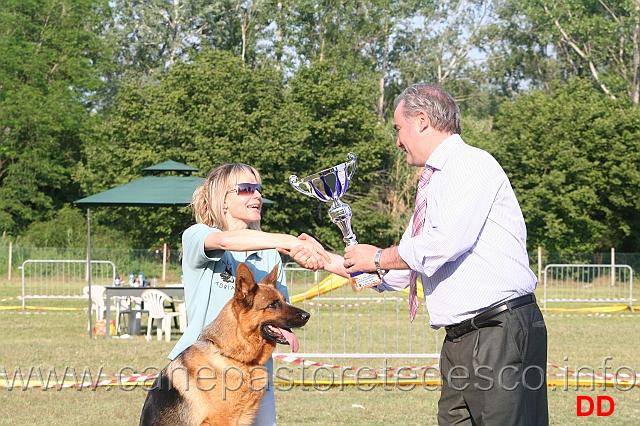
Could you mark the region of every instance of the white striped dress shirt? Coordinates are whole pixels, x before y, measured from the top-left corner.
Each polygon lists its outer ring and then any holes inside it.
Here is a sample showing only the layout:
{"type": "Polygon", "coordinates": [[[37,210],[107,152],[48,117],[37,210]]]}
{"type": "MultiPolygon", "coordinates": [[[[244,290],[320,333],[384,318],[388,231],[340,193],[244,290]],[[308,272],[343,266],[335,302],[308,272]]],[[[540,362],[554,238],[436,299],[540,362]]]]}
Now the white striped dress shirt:
{"type": "MultiPolygon", "coordinates": [[[[443,141],[428,159],[427,165],[436,168],[429,185],[426,216],[423,233],[411,238],[411,223],[406,230],[398,247],[399,255],[421,278],[432,328],[436,328],[459,323],[501,302],[533,292],[538,282],[529,265],[526,243],[526,228],[521,210],[507,176],[496,160],[483,150],[468,145],[456,134],[443,141]]],[[[384,283],[378,286],[378,291],[405,289],[409,284],[409,270],[392,270],[384,276],[384,283]]]]}

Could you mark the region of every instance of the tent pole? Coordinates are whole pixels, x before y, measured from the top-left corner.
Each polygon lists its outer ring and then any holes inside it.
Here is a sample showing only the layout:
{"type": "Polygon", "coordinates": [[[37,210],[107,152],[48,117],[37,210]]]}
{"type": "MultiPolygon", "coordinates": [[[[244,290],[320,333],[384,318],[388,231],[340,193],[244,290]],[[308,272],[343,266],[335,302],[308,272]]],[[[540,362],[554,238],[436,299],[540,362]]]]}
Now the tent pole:
{"type": "Polygon", "coordinates": [[[89,336],[91,340],[93,337],[92,310],[92,291],[91,286],[92,282],[91,259],[91,227],[90,212],[90,208],[87,208],[87,277],[89,292],[88,302],[89,308],[88,307],[89,321],[89,336]]]}
{"type": "Polygon", "coordinates": [[[167,243],[164,243],[163,248],[163,257],[162,276],[162,281],[164,282],[166,279],[166,270],[167,250],[167,243]]]}

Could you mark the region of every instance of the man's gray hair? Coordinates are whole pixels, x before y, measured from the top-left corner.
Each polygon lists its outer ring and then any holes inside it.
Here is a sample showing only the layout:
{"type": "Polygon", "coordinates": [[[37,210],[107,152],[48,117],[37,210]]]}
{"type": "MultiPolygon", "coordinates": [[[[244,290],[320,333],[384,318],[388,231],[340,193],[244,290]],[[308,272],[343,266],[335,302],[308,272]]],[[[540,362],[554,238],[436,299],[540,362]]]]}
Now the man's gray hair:
{"type": "Polygon", "coordinates": [[[459,106],[452,97],[439,86],[422,83],[416,83],[406,88],[396,99],[394,103],[394,110],[404,99],[404,104],[402,110],[403,115],[410,121],[416,117],[420,112],[424,112],[429,117],[430,123],[435,129],[441,132],[461,134],[461,115],[459,106]]]}

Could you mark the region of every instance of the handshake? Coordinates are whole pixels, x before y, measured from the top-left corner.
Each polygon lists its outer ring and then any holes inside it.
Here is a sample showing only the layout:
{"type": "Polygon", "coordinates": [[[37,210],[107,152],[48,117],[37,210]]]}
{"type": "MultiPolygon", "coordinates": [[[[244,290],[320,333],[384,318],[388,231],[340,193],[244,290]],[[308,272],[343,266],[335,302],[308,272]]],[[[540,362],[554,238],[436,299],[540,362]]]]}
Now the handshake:
{"type": "Polygon", "coordinates": [[[282,254],[288,255],[290,257],[299,265],[304,268],[316,271],[317,270],[328,270],[330,264],[340,256],[328,253],[319,242],[305,233],[301,233],[298,237],[299,244],[289,249],[282,248],[278,248],[278,251],[282,254]]]}
{"type": "Polygon", "coordinates": [[[278,248],[279,253],[288,255],[299,265],[304,268],[314,270],[324,270],[350,279],[355,291],[360,291],[378,284],[382,282],[379,270],[379,263],[381,250],[377,247],[365,244],[356,244],[345,247],[345,257],[326,251],[318,241],[303,232],[298,237],[298,244],[289,249],[278,248]]]}

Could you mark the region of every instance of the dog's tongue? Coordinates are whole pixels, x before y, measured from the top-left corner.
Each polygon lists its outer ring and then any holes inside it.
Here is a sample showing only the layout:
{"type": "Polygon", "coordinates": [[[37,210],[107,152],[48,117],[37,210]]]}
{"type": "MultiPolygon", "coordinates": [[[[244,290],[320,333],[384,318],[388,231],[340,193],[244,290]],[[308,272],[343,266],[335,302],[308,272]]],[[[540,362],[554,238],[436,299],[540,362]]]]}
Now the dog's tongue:
{"type": "Polygon", "coordinates": [[[299,347],[299,343],[297,338],[294,333],[288,330],[281,328],[278,327],[278,329],[283,336],[291,346],[292,352],[297,352],[299,347]]]}

